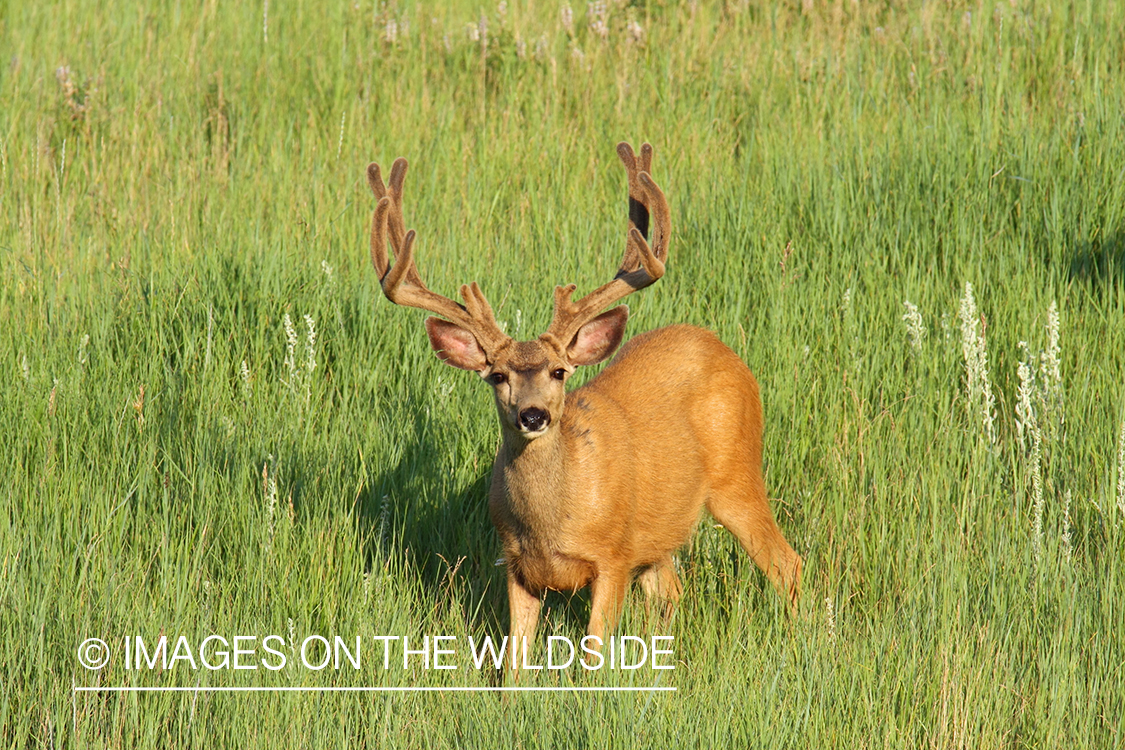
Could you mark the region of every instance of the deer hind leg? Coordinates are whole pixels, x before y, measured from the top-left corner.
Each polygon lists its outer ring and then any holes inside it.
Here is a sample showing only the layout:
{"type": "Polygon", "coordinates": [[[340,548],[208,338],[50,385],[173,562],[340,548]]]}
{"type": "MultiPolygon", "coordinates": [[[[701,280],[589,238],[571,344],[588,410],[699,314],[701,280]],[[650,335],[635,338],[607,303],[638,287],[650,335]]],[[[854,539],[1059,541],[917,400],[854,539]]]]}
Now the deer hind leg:
{"type": "Polygon", "coordinates": [[[682,584],[675,570],[671,555],[666,555],[663,559],[647,568],[639,575],[637,580],[645,594],[651,612],[654,607],[661,607],[657,610],[666,622],[669,620],[682,594],[682,584]]]}
{"type": "Polygon", "coordinates": [[[803,562],[785,539],[771,511],[760,470],[753,470],[745,475],[713,491],[707,503],[707,507],[716,520],[736,537],[745,551],[770,580],[778,592],[788,603],[791,611],[795,612],[800,592],[800,579],[803,562]]]}

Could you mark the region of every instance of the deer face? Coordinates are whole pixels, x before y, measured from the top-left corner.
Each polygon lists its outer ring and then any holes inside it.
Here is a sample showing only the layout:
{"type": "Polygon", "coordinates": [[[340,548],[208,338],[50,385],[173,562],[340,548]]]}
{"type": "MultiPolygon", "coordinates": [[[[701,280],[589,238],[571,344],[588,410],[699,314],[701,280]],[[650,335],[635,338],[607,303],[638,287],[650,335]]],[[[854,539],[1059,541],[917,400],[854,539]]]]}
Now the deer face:
{"type": "Polygon", "coordinates": [[[471,332],[455,324],[435,318],[428,318],[426,325],[431,344],[438,357],[451,366],[478,372],[492,387],[502,429],[529,440],[540,437],[560,423],[565,405],[565,382],[578,366],[601,362],[612,354],[621,342],[627,317],[627,307],[619,306],[582,325],[565,348],[549,331],[533,341],[517,342],[507,336],[496,345],[489,341],[488,351],[471,332]]]}

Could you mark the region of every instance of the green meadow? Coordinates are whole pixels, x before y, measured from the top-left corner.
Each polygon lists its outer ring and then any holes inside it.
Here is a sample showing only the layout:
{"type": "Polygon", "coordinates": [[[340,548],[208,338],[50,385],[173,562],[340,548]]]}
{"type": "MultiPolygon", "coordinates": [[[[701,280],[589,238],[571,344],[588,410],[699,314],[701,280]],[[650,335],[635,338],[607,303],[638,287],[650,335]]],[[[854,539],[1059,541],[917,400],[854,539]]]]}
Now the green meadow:
{"type": "MultiPolygon", "coordinates": [[[[1125,741],[1125,4],[1081,0],[786,0],[449,3],[172,0],[142,3],[0,1],[0,742],[5,748],[426,747],[1115,748],[1125,741]],[[674,670],[540,670],[520,685],[546,687],[674,687],[676,692],[220,692],[203,688],[499,687],[495,668],[474,669],[463,645],[507,631],[504,571],[485,501],[499,431],[489,386],[432,356],[418,311],[387,302],[367,256],[372,208],[365,165],[409,159],[404,212],[424,279],[441,294],[477,279],[511,335],[529,340],[547,327],[556,283],[589,290],[611,278],[626,244],[626,177],[613,148],[620,141],[654,144],[653,177],[670,199],[673,233],[667,275],[630,299],[630,334],[684,321],[715,330],[756,372],[764,403],[766,480],[781,529],[806,563],[800,612],[793,618],[732,536],[705,516],[678,559],[686,596],[669,623],[649,615],[635,589],[618,633],[675,636],[674,670]],[[211,669],[188,658],[137,670],[120,651],[128,637],[198,644],[209,636],[255,636],[250,670],[211,669]],[[424,637],[455,636],[457,670],[384,665],[380,636],[424,637]],[[300,643],[312,635],[364,641],[363,668],[299,665],[300,643]],[[100,671],[81,666],[80,643],[103,638],[113,656],[100,671]],[[284,670],[262,666],[262,637],[283,638],[284,670]],[[77,691],[119,686],[200,688],[176,692],[77,691]]],[[[580,639],[590,603],[583,593],[547,595],[536,659],[550,634],[580,639]]],[[[651,444],[672,461],[678,446],[651,444]]]]}

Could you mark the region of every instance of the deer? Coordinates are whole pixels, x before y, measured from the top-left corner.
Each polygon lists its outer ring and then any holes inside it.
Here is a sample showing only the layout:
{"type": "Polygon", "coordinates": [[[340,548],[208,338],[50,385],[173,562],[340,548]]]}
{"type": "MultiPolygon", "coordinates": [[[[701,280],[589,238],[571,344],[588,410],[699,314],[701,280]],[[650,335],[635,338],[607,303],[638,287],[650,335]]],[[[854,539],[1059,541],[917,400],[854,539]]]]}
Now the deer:
{"type": "Polygon", "coordinates": [[[564,387],[577,368],[603,362],[621,346],[628,314],[625,304],[605,309],[662,278],[668,257],[672,223],[667,198],[651,177],[652,146],[646,142],[637,155],[627,142],[616,146],[627,175],[629,222],[624,255],[614,278],[575,302],[576,284],[555,287],[553,317],[546,331],[533,341],[516,341],[502,330],[478,282],[461,285],[462,304],[428,289],[417,270],[414,253],[415,230],[405,230],[402,207],[407,161],[398,157],[385,184],[378,163],[367,166],[368,183],[377,201],[372,220],[369,252],[383,292],[391,302],[433,313],[424,323],[430,346],[445,364],[475,373],[492,387],[502,435],[491,475],[488,511],[502,543],[509,608],[509,645],[533,640],[545,592],[590,589],[590,613],[586,632],[600,645],[615,629],[633,579],[668,616],[683,594],[672,555],[687,542],[705,508],[738,542],[783,598],[790,612],[796,612],[803,562],[784,538],[769,505],[762,469],[763,413],[757,380],[739,356],[710,331],[690,325],[672,325],[632,337],[600,374],[570,393],[564,387]]]}

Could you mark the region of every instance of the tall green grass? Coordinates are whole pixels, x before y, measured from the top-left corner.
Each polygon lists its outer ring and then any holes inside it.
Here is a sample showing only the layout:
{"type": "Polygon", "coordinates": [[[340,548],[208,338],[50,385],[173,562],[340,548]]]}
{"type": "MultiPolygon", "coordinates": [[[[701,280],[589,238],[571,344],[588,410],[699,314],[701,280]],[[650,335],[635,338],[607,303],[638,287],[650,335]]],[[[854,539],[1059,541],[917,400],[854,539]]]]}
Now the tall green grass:
{"type": "MultiPolygon", "coordinates": [[[[46,5],[0,1],[0,454],[7,469],[0,529],[0,726],[5,747],[328,746],[566,746],[1119,747],[1125,739],[1125,504],[1120,443],[1125,415],[1125,7],[1092,2],[760,2],[574,4],[570,31],[556,3],[451,4],[162,2],[141,7],[79,1],[46,5]],[[630,301],[633,332],[685,321],[712,328],[752,366],[763,389],[768,484],[783,531],[807,563],[801,615],[792,620],[729,534],[705,520],[680,558],[686,599],[666,629],[632,601],[621,632],[676,635],[675,672],[546,677],[532,684],[675,685],[676,694],[358,694],[74,693],[73,685],[493,685],[495,677],[475,670],[245,673],[85,671],[75,657],[85,637],[234,634],[501,635],[506,626],[503,568],[484,504],[497,430],[487,388],[431,356],[418,313],[383,300],[367,258],[366,162],[409,158],[406,209],[425,279],[442,293],[477,278],[511,332],[530,339],[547,326],[553,285],[573,281],[585,290],[610,278],[624,245],[625,184],[612,147],[620,140],[655,144],[654,174],[672,202],[674,233],[668,275],[630,301]],[[1037,533],[1033,450],[1016,429],[1021,358],[1046,395],[1047,309],[1059,310],[1061,390],[1034,402],[1043,436],[1038,455],[1041,531],[1037,533]],[[993,391],[994,441],[968,395],[959,312],[971,283],[993,391]],[[917,305],[926,334],[915,349],[903,318],[905,300],[917,305]],[[292,370],[287,364],[286,314],[297,335],[292,370]],[[315,327],[314,369],[307,368],[307,315],[315,327]]],[[[586,598],[549,595],[542,631],[579,637],[586,598]]]]}

